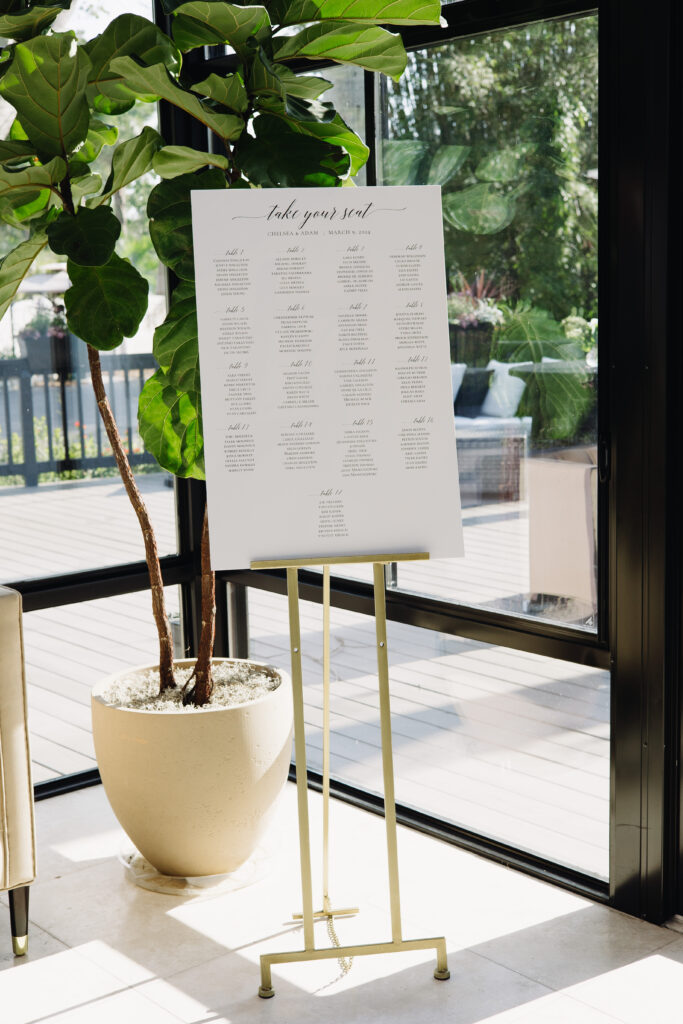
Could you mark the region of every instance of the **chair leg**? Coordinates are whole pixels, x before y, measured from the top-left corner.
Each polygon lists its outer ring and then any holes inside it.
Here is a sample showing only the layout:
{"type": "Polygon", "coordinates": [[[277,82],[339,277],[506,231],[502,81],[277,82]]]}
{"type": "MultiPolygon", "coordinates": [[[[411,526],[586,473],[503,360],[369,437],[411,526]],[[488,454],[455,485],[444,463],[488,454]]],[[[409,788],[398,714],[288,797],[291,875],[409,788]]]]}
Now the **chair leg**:
{"type": "Polygon", "coordinates": [[[28,950],[28,924],[29,886],[24,886],[9,891],[10,915],[13,950],[15,956],[24,956],[28,950]]]}

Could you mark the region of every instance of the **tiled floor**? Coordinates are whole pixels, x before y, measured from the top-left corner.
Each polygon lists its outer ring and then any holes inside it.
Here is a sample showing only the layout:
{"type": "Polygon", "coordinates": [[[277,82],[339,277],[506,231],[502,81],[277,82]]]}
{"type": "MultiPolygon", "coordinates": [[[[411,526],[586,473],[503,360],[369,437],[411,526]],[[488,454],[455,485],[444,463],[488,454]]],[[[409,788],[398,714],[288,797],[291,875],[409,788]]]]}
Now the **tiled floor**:
{"type": "MultiPolygon", "coordinates": [[[[130,881],[117,857],[125,842],[100,786],[37,804],[40,875],[32,889],[30,953],[24,960],[12,960],[7,910],[0,908],[0,1017],[2,1024],[261,1024],[355,1024],[361,1022],[404,1024],[603,1024],[679,1024],[683,989],[683,939],[676,932],[643,923],[405,829],[398,831],[405,938],[446,934],[451,980],[435,982],[431,952],[358,958],[345,976],[335,960],[274,968],[275,999],[258,999],[259,953],[301,947],[302,929],[288,920],[299,903],[295,790],[290,784],[284,794],[278,825],[264,847],[272,870],[259,882],[230,894],[187,901],[138,889],[130,881]]],[[[388,937],[388,896],[384,870],[384,824],[381,819],[336,802],[332,806],[332,899],[338,906],[358,902],[361,915],[336,922],[341,942],[378,941],[388,937]]],[[[318,835],[321,798],[311,793],[313,835],[318,835]]],[[[328,945],[323,923],[316,925],[318,945],[328,945]]]]}

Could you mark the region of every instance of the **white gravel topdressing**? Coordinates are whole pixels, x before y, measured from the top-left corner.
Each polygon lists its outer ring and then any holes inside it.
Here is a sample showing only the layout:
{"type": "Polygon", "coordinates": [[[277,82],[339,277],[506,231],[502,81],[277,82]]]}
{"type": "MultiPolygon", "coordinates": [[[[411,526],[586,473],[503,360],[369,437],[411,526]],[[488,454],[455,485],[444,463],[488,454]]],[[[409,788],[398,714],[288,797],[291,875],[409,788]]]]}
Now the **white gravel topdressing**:
{"type": "Polygon", "coordinates": [[[119,677],[100,693],[101,699],[108,705],[136,710],[160,712],[176,712],[180,710],[198,713],[255,701],[279,687],[281,679],[275,668],[242,662],[221,661],[213,664],[212,673],[215,686],[210,701],[202,707],[192,705],[182,706],[183,689],[192,674],[192,667],[175,667],[176,688],[159,694],[159,672],[155,669],[119,677]]]}

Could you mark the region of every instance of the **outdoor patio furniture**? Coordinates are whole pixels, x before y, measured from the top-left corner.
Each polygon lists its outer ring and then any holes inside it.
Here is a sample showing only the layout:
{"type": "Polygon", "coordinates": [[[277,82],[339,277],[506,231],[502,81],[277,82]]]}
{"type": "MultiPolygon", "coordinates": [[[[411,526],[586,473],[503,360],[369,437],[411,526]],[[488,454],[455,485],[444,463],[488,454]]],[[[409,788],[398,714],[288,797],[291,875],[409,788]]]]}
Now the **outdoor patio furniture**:
{"type": "Polygon", "coordinates": [[[466,507],[489,502],[519,501],[525,497],[525,485],[524,472],[532,423],[531,417],[513,417],[500,418],[481,416],[474,418],[455,416],[455,423],[458,464],[462,506],[466,507]]]}
{"type": "Polygon", "coordinates": [[[451,379],[454,402],[454,415],[461,499],[463,507],[490,502],[518,501],[524,497],[524,468],[532,425],[531,417],[515,415],[525,384],[517,378],[509,378],[507,371],[510,367],[495,362],[485,369],[454,362],[451,366],[451,379]]]}
{"type": "Polygon", "coordinates": [[[9,588],[0,587],[0,891],[9,890],[12,942],[15,956],[25,955],[28,947],[28,909],[29,887],[36,874],[32,783],[27,720],[27,708],[22,636],[22,608],[20,595],[9,588]]]}

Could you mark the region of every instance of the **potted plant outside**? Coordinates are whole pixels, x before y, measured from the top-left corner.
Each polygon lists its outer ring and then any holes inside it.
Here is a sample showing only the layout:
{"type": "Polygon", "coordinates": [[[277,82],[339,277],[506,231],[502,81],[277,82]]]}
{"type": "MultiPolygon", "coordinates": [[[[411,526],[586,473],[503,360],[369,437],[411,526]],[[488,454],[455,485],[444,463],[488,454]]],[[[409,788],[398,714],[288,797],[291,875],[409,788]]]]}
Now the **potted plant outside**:
{"type": "Polygon", "coordinates": [[[463,363],[470,367],[487,367],[491,354],[494,330],[503,322],[503,313],[498,304],[504,295],[504,288],[498,287],[481,270],[469,284],[462,274],[459,274],[457,289],[449,293],[447,301],[451,355],[451,363],[463,363]]]}
{"type": "MultiPolygon", "coordinates": [[[[337,187],[348,184],[367,158],[368,150],[324,96],[332,84],[322,76],[294,72],[307,61],[329,60],[399,77],[407,61],[400,37],[381,26],[439,23],[438,0],[359,0],[350,7],[335,0],[273,0],[265,6],[239,6],[217,0],[166,1],[170,35],[142,17],[123,13],[95,38],[79,43],[72,33],[55,30],[52,23],[69,0],[14,1],[0,20],[0,96],[17,112],[7,140],[0,141],[0,217],[29,235],[0,262],[0,317],[5,313],[37,256],[46,248],[66,260],[71,286],[64,296],[69,330],[86,344],[94,393],[121,477],[142,528],[159,644],[158,695],[164,702],[179,696],[174,714],[123,707],[96,692],[93,701],[95,744],[102,776],[118,817],[142,852],[163,872],[184,875],[214,873],[236,867],[235,849],[246,860],[249,843],[220,837],[219,847],[230,847],[227,857],[204,862],[167,856],[174,838],[194,833],[203,847],[226,808],[210,809],[208,823],[194,822],[192,808],[209,802],[209,779],[214,772],[206,736],[213,698],[214,577],[211,571],[207,517],[202,532],[202,629],[197,657],[183,681],[173,661],[173,644],[164,602],[163,582],[152,524],[139,492],[107,398],[99,355],[135,334],[147,307],[147,282],[115,249],[122,227],[111,202],[121,189],[152,169],[161,179],[147,205],[150,235],[159,258],[175,281],[168,314],[154,334],[154,353],[160,369],[147,381],[140,399],[139,420],[142,439],[163,468],[180,477],[204,478],[203,445],[190,206],[191,190],[260,187],[337,187]],[[205,141],[200,148],[169,145],[149,126],[134,137],[119,140],[115,119],[138,102],[155,103],[163,99],[193,120],[205,141]],[[213,45],[232,47],[236,59],[230,71],[192,76],[182,60],[191,51],[213,45]],[[163,728],[158,719],[181,720],[163,752],[143,733],[123,755],[117,743],[137,730],[163,728]],[[170,824],[158,854],[140,834],[135,819],[142,817],[153,835],[162,833],[151,817],[156,810],[170,824]],[[105,147],[111,147],[110,172],[104,184],[90,164],[105,147]],[[131,764],[135,743],[146,756],[131,764]],[[179,768],[175,780],[168,777],[172,762],[179,768]],[[186,758],[193,762],[191,785],[186,758]],[[189,802],[179,805],[181,790],[189,802]]],[[[217,789],[246,792],[238,820],[254,816],[260,784],[268,806],[289,762],[291,709],[283,716],[283,687],[249,705],[232,739],[233,763],[253,765],[235,782],[223,781],[217,789]],[[253,710],[272,702],[278,722],[267,757],[263,740],[268,729],[253,710]],[[253,740],[258,751],[249,753],[247,740],[253,740]]]]}
{"type": "Polygon", "coordinates": [[[44,305],[39,305],[32,317],[18,332],[17,337],[21,357],[27,359],[30,373],[51,373],[55,366],[64,367],[68,362],[69,335],[64,317],[64,308],[58,300],[46,299],[44,305]]]}

